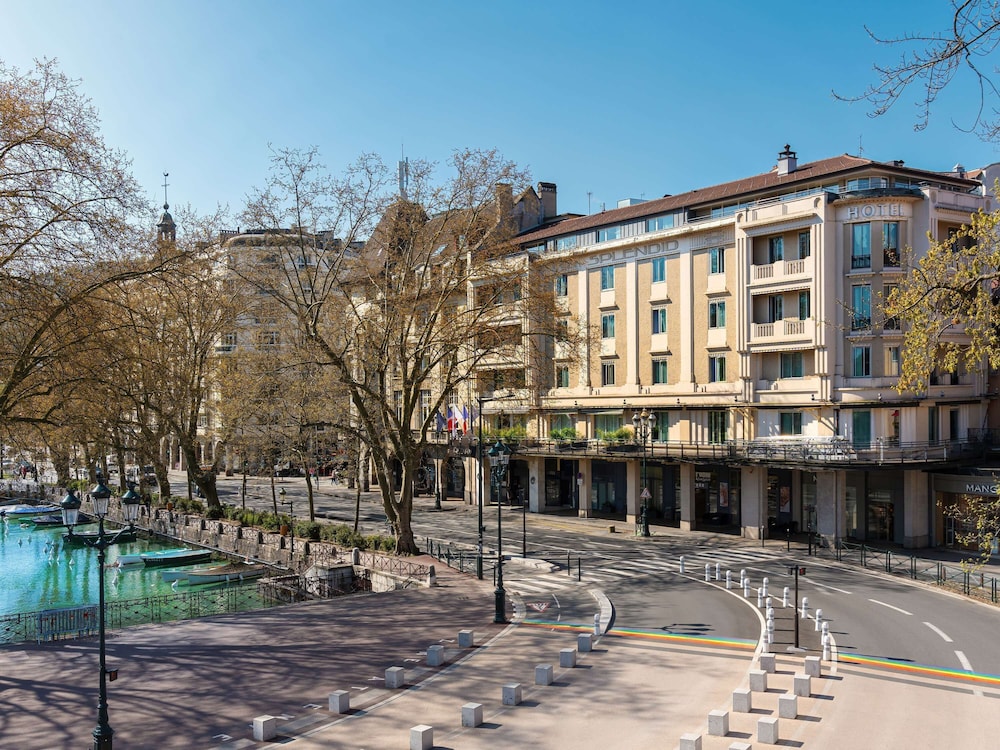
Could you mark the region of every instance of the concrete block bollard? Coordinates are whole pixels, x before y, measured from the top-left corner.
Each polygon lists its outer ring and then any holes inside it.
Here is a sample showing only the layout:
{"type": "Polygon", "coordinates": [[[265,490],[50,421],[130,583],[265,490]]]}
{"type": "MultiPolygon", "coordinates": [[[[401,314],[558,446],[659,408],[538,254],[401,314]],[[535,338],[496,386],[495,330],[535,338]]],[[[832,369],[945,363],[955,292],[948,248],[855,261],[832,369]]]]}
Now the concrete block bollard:
{"type": "Polygon", "coordinates": [[[441,645],[433,645],[427,648],[427,652],[426,661],[428,666],[441,666],[444,662],[444,647],[441,645]]]}
{"type": "Polygon", "coordinates": [[[793,693],[797,696],[809,697],[811,694],[811,677],[807,674],[799,673],[794,675],[793,680],[793,693]]]}
{"type": "Polygon", "coordinates": [[[752,750],[752,746],[748,743],[738,741],[730,744],[727,750],[752,750]]]}
{"type": "Polygon", "coordinates": [[[458,645],[462,648],[470,648],[474,646],[474,631],[466,629],[464,630],[460,630],[458,636],[458,645]]]}
{"type": "Polygon", "coordinates": [[[702,739],[701,735],[691,733],[687,733],[681,736],[678,750],[702,750],[702,739]]]}
{"type": "Polygon", "coordinates": [[[752,692],[748,689],[744,688],[740,688],[733,691],[732,696],[732,709],[734,713],[750,713],[752,710],[752,692]]]}
{"type": "Polygon", "coordinates": [[[752,692],[767,692],[767,672],[760,670],[749,670],[749,687],[752,692]]]}
{"type": "Polygon", "coordinates": [[[502,705],[511,706],[519,705],[522,700],[522,687],[520,683],[513,683],[502,686],[502,705]]]}
{"type": "Polygon", "coordinates": [[[433,727],[428,725],[416,725],[410,729],[410,750],[432,750],[434,745],[433,738],[433,727]]]}
{"type": "Polygon", "coordinates": [[[778,718],[766,717],[758,720],[757,725],[757,737],[759,742],[767,744],[778,744],[778,718]]]}
{"type": "Polygon", "coordinates": [[[262,715],[254,718],[252,722],[253,739],[258,742],[273,740],[277,735],[276,724],[277,726],[277,718],[270,715],[262,715]]]}
{"type": "Polygon", "coordinates": [[[475,703],[470,702],[463,705],[461,711],[461,726],[474,728],[480,726],[483,722],[483,704],[475,703]]]}
{"type": "Polygon", "coordinates": [[[568,648],[560,649],[560,659],[559,663],[561,668],[572,668],[576,666],[576,649],[568,648]]]}
{"type": "Polygon", "coordinates": [[[708,716],[708,734],[714,736],[726,736],[729,731],[729,712],[721,710],[712,710],[708,716]]]}
{"type": "Polygon", "coordinates": [[[791,693],[787,693],[780,696],[778,700],[778,712],[779,718],[793,719],[797,718],[797,696],[791,693]]]}
{"type": "Polygon", "coordinates": [[[681,555],[679,559],[679,574],[685,574],[685,556],[681,555]]]}
{"type": "Polygon", "coordinates": [[[350,696],[348,691],[342,690],[339,690],[329,693],[328,702],[330,712],[338,714],[344,714],[349,712],[350,708],[350,696]]]}
{"type": "Polygon", "coordinates": [[[775,654],[762,654],[759,658],[758,664],[759,669],[767,673],[775,673],[776,669],[775,654]]]}
{"type": "Polygon", "coordinates": [[[554,669],[552,665],[548,664],[541,664],[535,666],[535,684],[544,686],[551,685],[554,679],[554,669]]]}
{"type": "Polygon", "coordinates": [[[811,677],[821,677],[822,671],[821,658],[814,656],[805,657],[804,663],[805,673],[811,677]]]}
{"type": "Polygon", "coordinates": [[[815,631],[820,631],[823,621],[822,609],[817,608],[815,616],[815,631]]]}
{"type": "Polygon", "coordinates": [[[591,652],[593,649],[593,635],[589,633],[580,633],[577,637],[577,648],[578,652],[583,653],[591,652]]]}
{"type": "Polygon", "coordinates": [[[396,689],[404,687],[405,683],[405,668],[396,666],[385,669],[385,688],[396,689]]]}

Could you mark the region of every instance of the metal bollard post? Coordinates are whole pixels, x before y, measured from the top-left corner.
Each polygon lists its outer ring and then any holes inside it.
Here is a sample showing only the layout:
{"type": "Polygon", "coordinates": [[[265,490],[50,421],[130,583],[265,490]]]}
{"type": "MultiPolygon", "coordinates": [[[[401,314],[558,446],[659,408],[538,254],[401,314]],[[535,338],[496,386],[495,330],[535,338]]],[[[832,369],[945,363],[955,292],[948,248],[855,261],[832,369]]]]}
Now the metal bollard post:
{"type": "Polygon", "coordinates": [[[757,592],[757,607],[760,608],[763,606],[763,596],[762,589],[758,587],[757,592]]]}
{"type": "Polygon", "coordinates": [[[721,579],[721,564],[717,562],[715,566],[715,580],[717,581],[721,579]]]}
{"type": "Polygon", "coordinates": [[[765,577],[764,576],[762,583],[763,593],[765,597],[768,595],[768,590],[769,578],[765,577]]]}
{"type": "Polygon", "coordinates": [[[815,630],[817,631],[821,630],[822,620],[822,609],[817,608],[815,616],[815,630]]]}
{"type": "Polygon", "coordinates": [[[732,588],[732,582],[731,571],[727,570],[726,573],[726,589],[729,590],[732,588]]]}
{"type": "Polygon", "coordinates": [[[782,606],[787,608],[788,604],[789,587],[785,586],[783,589],[782,606]]]}
{"type": "Polygon", "coordinates": [[[801,618],[804,619],[808,616],[808,597],[803,597],[801,605],[801,618]]]}
{"type": "Polygon", "coordinates": [[[570,553],[567,553],[567,567],[566,565],[567,571],[569,576],[572,577],[572,575],[571,558],[570,553]]]}
{"type": "Polygon", "coordinates": [[[577,581],[580,582],[582,578],[582,558],[578,557],[577,574],[577,581]]]}
{"type": "Polygon", "coordinates": [[[706,563],[705,566],[705,582],[710,581],[710,564],[706,563]]]}
{"type": "Polygon", "coordinates": [[[680,574],[685,574],[685,556],[681,555],[679,559],[679,570],[680,574]]]}

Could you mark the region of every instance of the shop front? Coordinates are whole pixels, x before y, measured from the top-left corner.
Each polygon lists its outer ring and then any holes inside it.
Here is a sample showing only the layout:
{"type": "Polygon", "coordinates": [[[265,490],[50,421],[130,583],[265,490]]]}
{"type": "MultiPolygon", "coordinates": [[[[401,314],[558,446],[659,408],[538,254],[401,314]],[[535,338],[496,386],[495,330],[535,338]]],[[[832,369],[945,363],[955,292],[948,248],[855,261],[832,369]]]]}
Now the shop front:
{"type": "Polygon", "coordinates": [[[699,466],[695,473],[695,513],[699,529],[718,528],[739,529],[741,524],[740,489],[740,471],[726,466],[699,466]]]}

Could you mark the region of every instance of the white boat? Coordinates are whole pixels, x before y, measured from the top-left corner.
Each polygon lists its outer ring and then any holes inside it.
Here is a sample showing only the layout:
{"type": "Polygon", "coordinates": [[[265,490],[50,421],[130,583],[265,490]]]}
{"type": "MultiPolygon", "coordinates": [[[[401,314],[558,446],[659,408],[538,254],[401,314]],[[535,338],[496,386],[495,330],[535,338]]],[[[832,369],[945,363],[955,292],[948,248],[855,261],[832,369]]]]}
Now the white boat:
{"type": "Polygon", "coordinates": [[[161,575],[164,581],[169,582],[173,581],[195,585],[208,583],[231,582],[236,582],[256,578],[265,575],[268,569],[268,565],[240,562],[199,569],[175,570],[162,571],[161,575]]]}
{"type": "MultiPolygon", "coordinates": [[[[137,565],[144,564],[143,556],[154,554],[148,550],[143,552],[131,553],[119,555],[116,560],[117,564],[121,566],[126,565],[137,565]]],[[[189,548],[173,548],[175,549],[160,550],[156,551],[161,554],[165,553],[186,552],[190,552],[189,548]]]]}
{"type": "Polygon", "coordinates": [[[211,550],[203,549],[185,549],[165,550],[139,553],[142,561],[146,566],[175,565],[185,565],[208,561],[212,554],[211,550]]]}
{"type": "Polygon", "coordinates": [[[34,505],[16,504],[18,505],[0,506],[0,516],[15,517],[27,516],[31,517],[52,514],[61,514],[62,509],[60,506],[48,504],[44,505],[34,505]]]}

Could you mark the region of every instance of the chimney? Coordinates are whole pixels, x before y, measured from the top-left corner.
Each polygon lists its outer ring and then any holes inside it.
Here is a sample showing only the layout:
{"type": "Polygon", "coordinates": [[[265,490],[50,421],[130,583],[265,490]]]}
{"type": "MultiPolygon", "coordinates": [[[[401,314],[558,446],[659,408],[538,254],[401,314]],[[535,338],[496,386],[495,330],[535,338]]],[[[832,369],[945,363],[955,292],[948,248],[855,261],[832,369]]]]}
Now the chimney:
{"type": "Polygon", "coordinates": [[[956,163],[953,168],[953,172],[959,177],[962,178],[966,178],[966,171],[965,167],[960,163],[956,163]]]}
{"type": "Polygon", "coordinates": [[[542,210],[542,221],[557,216],[557,187],[555,183],[543,182],[538,182],[538,191],[541,202],[542,210]]]}
{"type": "Polygon", "coordinates": [[[784,151],[779,153],[778,158],[777,174],[780,176],[786,175],[796,171],[797,165],[796,153],[791,151],[789,144],[785,144],[784,151]]]}
{"type": "Polygon", "coordinates": [[[497,215],[497,219],[500,223],[511,220],[513,213],[513,200],[512,185],[507,183],[498,183],[495,188],[495,192],[497,215]]]}

